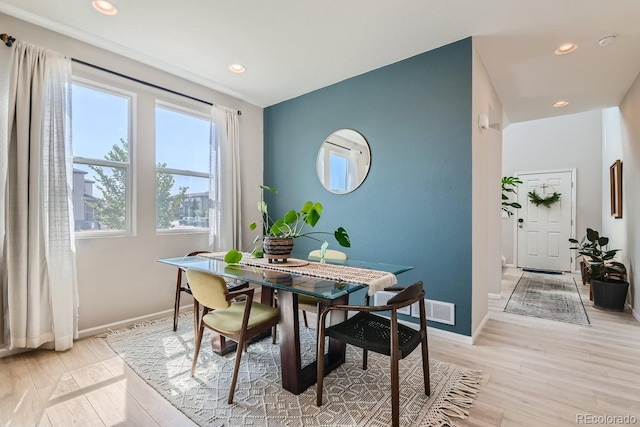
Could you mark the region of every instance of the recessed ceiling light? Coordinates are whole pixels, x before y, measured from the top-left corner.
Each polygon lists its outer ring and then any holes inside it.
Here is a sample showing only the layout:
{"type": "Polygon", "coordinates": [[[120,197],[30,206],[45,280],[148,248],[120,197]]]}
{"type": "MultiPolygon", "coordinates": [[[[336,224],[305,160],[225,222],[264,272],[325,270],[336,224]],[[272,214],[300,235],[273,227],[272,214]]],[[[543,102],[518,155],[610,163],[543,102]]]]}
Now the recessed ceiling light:
{"type": "Polygon", "coordinates": [[[564,55],[572,52],[576,50],[578,46],[574,43],[568,42],[562,44],[555,50],[555,54],[558,55],[564,55]]]}
{"type": "Polygon", "coordinates": [[[117,13],[117,9],[115,5],[109,1],[105,0],[93,0],[92,5],[95,9],[101,13],[108,15],[114,15],[117,13]]]}
{"type": "Polygon", "coordinates": [[[564,100],[560,100],[553,104],[553,107],[559,108],[564,107],[570,104],[569,103],[569,102],[564,100]]]}
{"type": "Polygon", "coordinates": [[[603,47],[608,46],[614,43],[616,39],[616,35],[612,34],[602,37],[598,42],[599,46],[603,47]]]}
{"type": "Polygon", "coordinates": [[[229,66],[230,71],[234,72],[235,73],[243,73],[246,71],[245,67],[240,64],[234,64],[229,66]]]}

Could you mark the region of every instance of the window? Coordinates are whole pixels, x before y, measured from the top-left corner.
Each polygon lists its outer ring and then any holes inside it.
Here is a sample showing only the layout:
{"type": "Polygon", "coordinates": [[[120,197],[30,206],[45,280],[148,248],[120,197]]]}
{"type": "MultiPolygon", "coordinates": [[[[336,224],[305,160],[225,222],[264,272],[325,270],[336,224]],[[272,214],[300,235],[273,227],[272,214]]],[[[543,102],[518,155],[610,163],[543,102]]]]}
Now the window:
{"type": "Polygon", "coordinates": [[[75,78],[72,89],[72,140],[74,161],[73,176],[73,204],[76,235],[117,234],[130,234],[132,227],[131,213],[132,197],[131,144],[131,114],[133,95],[105,86],[75,78]]]}
{"type": "Polygon", "coordinates": [[[347,179],[349,175],[349,158],[339,153],[332,151],[330,153],[330,167],[329,184],[331,190],[342,193],[347,192],[347,179]]]}
{"type": "Polygon", "coordinates": [[[210,118],[197,112],[158,102],[156,108],[156,226],[157,230],[179,230],[208,231],[209,223],[209,174],[210,144],[212,133],[212,123],[210,118]]]}

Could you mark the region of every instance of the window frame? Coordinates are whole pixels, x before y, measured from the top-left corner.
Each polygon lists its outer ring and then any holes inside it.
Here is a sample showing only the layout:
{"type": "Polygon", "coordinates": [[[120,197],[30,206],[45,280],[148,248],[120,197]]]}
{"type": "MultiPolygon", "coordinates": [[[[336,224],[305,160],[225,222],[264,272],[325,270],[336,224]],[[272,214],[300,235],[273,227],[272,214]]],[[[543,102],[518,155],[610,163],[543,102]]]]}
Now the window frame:
{"type": "MultiPolygon", "coordinates": [[[[213,120],[210,110],[211,106],[200,103],[187,106],[174,100],[169,100],[165,98],[156,97],[154,111],[154,117],[158,108],[162,108],[177,113],[189,116],[209,122],[211,131],[215,131],[213,120]]],[[[170,168],[159,168],[157,165],[158,161],[157,156],[154,160],[155,177],[159,172],[192,177],[210,179],[210,171],[206,172],[199,172],[194,170],[170,168]]],[[[157,235],[168,234],[209,234],[209,227],[179,228],[161,229],[157,228],[157,211],[154,218],[156,226],[155,230],[157,235]]],[[[155,127],[156,131],[154,146],[157,154],[157,127],[155,127]]],[[[210,151],[206,155],[211,156],[210,151]]],[[[158,190],[155,186],[153,190],[158,190]]],[[[157,198],[155,198],[156,203],[157,205],[157,198]]]]}
{"type": "MultiPolygon", "coordinates": [[[[76,239],[130,236],[136,236],[136,212],[135,205],[136,183],[135,178],[136,163],[135,148],[136,144],[135,137],[137,102],[137,93],[108,84],[101,82],[99,76],[93,76],[89,78],[73,74],[72,79],[72,87],[78,85],[86,88],[103,92],[112,95],[129,99],[127,112],[128,120],[127,138],[128,150],[128,162],[126,163],[94,158],[73,155],[73,164],[90,165],[113,168],[124,168],[126,179],[125,216],[125,229],[109,231],[83,231],[74,233],[76,239]]],[[[72,148],[73,146],[73,135],[72,137],[72,148]]]]}

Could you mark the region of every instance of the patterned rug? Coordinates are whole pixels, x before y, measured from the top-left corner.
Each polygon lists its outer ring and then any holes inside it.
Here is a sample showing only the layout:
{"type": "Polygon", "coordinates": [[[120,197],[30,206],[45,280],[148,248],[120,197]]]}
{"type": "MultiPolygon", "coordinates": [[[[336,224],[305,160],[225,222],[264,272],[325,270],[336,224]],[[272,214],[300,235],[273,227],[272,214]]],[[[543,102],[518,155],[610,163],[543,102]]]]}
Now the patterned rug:
{"type": "MultiPolygon", "coordinates": [[[[181,319],[178,331],[174,333],[170,320],[110,334],[106,337],[108,343],[135,372],[170,402],[200,426],[388,426],[391,415],[389,373],[389,357],[370,353],[368,371],[361,370],[362,352],[348,345],[346,362],[326,377],[324,385],[324,404],[320,407],[315,406],[315,386],[311,387],[297,397],[280,387],[280,357],[278,345],[272,345],[270,337],[251,345],[242,358],[237,388],[232,406],[226,403],[235,355],[219,356],[212,352],[206,330],[195,376],[189,377],[193,348],[193,327],[189,317],[181,319]]],[[[457,426],[456,419],[465,419],[482,379],[482,372],[469,370],[431,359],[430,364],[431,397],[424,396],[419,346],[410,356],[400,361],[400,426],[457,426]]],[[[315,330],[301,327],[301,348],[303,361],[315,360],[315,330]]]]}
{"type": "Polygon", "coordinates": [[[572,276],[523,273],[512,293],[503,311],[512,313],[582,325],[591,325],[585,309],[576,283],[572,276]]]}

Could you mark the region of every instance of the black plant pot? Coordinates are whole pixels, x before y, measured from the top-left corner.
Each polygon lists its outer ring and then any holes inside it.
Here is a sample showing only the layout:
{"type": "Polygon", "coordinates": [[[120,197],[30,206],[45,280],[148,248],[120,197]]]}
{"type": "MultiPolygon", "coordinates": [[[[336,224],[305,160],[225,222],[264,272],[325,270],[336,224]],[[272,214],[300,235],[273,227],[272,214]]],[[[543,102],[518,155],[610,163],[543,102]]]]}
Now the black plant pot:
{"type": "Polygon", "coordinates": [[[625,305],[629,284],[627,281],[611,279],[604,281],[591,279],[594,306],[601,309],[617,311],[623,311],[625,305]]]}

